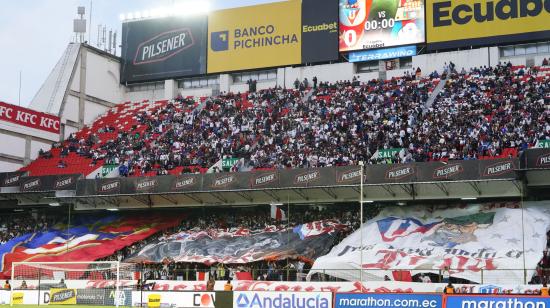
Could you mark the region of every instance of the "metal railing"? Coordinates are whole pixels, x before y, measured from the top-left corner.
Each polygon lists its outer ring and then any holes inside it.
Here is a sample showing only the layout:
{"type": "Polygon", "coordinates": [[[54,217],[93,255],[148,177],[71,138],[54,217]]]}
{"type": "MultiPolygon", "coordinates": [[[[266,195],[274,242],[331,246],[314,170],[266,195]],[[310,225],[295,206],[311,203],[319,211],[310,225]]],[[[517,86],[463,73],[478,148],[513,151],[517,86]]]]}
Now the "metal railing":
{"type": "MultiPolygon", "coordinates": [[[[550,274],[550,269],[546,272],[533,269],[495,269],[463,270],[449,269],[451,283],[478,283],[519,284],[540,283],[547,281],[550,274]]],[[[317,281],[321,282],[336,281],[361,281],[360,269],[330,269],[316,270],[310,274],[310,269],[298,270],[291,268],[273,268],[271,269],[252,269],[245,271],[252,280],[281,281],[317,281]]],[[[446,283],[445,275],[443,270],[425,269],[389,270],[369,269],[363,271],[363,282],[388,280],[393,281],[422,282],[421,275],[427,276],[432,283],[446,283]]],[[[218,280],[236,279],[236,274],[225,267],[223,271],[207,269],[200,270],[188,269],[175,269],[163,274],[163,270],[142,270],[142,278],[149,280],[175,280],[192,281],[199,280],[205,276],[213,276],[218,280]]]]}

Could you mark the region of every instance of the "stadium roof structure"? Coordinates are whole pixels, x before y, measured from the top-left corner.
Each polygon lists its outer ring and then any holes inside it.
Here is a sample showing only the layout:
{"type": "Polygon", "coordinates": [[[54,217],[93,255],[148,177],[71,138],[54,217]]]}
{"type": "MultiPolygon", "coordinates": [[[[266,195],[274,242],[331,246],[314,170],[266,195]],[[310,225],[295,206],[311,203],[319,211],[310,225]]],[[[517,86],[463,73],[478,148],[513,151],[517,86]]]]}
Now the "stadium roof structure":
{"type": "MultiPolygon", "coordinates": [[[[81,179],[80,175],[55,175],[43,177],[26,177],[19,173],[0,174],[1,186],[8,184],[12,187],[0,187],[0,203],[7,207],[18,207],[44,205],[53,203],[72,204],[76,210],[160,208],[173,207],[232,206],[248,206],[277,203],[292,204],[318,204],[360,202],[361,167],[357,166],[312,169],[268,170],[240,173],[225,173],[172,176],[102,179],[94,180],[81,179]]],[[[420,163],[401,165],[374,165],[365,167],[364,172],[363,200],[367,202],[426,202],[430,201],[487,199],[498,200],[545,197],[550,186],[550,148],[529,150],[519,159],[511,159],[420,163]]]]}

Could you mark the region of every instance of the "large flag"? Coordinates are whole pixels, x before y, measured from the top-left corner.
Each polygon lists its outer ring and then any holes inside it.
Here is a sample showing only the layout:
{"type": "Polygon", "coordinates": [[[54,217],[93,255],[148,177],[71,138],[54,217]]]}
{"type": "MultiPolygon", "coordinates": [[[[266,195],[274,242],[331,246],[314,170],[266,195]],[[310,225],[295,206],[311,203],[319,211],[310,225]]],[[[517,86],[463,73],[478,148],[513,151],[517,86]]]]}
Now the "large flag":
{"type": "Polygon", "coordinates": [[[47,231],[28,234],[15,238],[0,246],[0,266],[4,276],[9,276],[11,272],[11,266],[13,262],[59,262],[92,261],[113,255],[117,251],[145,239],[154,234],[165,229],[177,226],[181,221],[182,217],[161,215],[135,216],[111,215],[106,217],[78,217],[70,227],[60,225],[54,227],[47,231]]]}
{"type": "Polygon", "coordinates": [[[537,264],[541,259],[547,243],[546,234],[550,226],[550,202],[523,202],[523,210],[518,202],[480,204],[463,207],[391,207],[384,210],[375,218],[365,223],[362,228],[349,236],[327,254],[316,260],[309,275],[323,272],[332,276],[347,280],[360,280],[360,268],[364,269],[363,278],[367,280],[381,280],[386,275],[391,276],[397,272],[410,271],[410,274],[425,273],[438,273],[446,267],[450,269],[451,276],[476,282],[493,283],[509,283],[513,281],[523,282],[525,273],[523,269],[527,269],[527,281],[534,275],[537,264]]]}
{"type": "Polygon", "coordinates": [[[241,264],[265,260],[281,260],[293,258],[311,262],[320,256],[326,254],[337,239],[338,233],[348,227],[335,221],[325,220],[301,225],[288,229],[281,229],[273,226],[260,230],[239,229],[225,230],[210,229],[210,230],[182,232],[144,247],[140,252],[125,261],[130,262],[161,262],[165,260],[172,260],[178,262],[193,262],[209,264],[215,263],[236,264],[241,264]]]}

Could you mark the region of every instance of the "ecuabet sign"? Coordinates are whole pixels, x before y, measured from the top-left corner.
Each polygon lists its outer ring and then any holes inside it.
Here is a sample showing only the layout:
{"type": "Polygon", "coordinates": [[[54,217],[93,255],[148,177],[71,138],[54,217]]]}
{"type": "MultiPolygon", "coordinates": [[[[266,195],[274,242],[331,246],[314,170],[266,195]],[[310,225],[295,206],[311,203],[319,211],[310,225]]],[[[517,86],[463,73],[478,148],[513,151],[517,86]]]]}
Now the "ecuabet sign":
{"type": "Polygon", "coordinates": [[[427,40],[429,49],[440,49],[523,41],[536,40],[550,38],[550,0],[463,0],[459,1],[443,0],[427,0],[426,4],[427,20],[427,40]]]}
{"type": "Polygon", "coordinates": [[[281,66],[301,63],[301,39],[302,35],[301,22],[301,1],[296,0],[260,5],[223,10],[214,12],[208,18],[208,73],[224,72],[258,68],[281,66]]]}
{"type": "Polygon", "coordinates": [[[4,121],[24,126],[57,134],[60,132],[60,118],[55,116],[25,108],[0,102],[0,121],[4,121]]]}

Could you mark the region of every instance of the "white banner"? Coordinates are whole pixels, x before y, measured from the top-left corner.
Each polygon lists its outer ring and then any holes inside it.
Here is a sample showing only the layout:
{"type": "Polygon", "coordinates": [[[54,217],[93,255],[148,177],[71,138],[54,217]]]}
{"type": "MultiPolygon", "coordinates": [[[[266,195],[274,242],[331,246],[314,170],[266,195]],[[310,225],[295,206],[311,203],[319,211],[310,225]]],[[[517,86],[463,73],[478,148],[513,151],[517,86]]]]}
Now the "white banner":
{"type": "Polygon", "coordinates": [[[233,307],[238,308],[275,307],[300,307],[323,308],[332,308],[332,293],[328,292],[253,292],[247,291],[245,292],[235,292],[233,295],[233,307]]]}
{"type": "Polygon", "coordinates": [[[406,271],[405,276],[421,273],[438,273],[448,266],[451,276],[479,283],[524,284],[524,268],[527,268],[527,283],[534,274],[537,263],[541,260],[546,244],[546,235],[550,225],[550,201],[543,202],[523,202],[523,209],[516,202],[479,204],[462,207],[392,207],[385,209],[375,218],[365,223],[360,230],[347,237],[328,254],[316,260],[309,275],[322,273],[347,280],[359,280],[361,267],[364,280],[382,280],[387,274],[390,278],[395,271],[406,271]]]}

